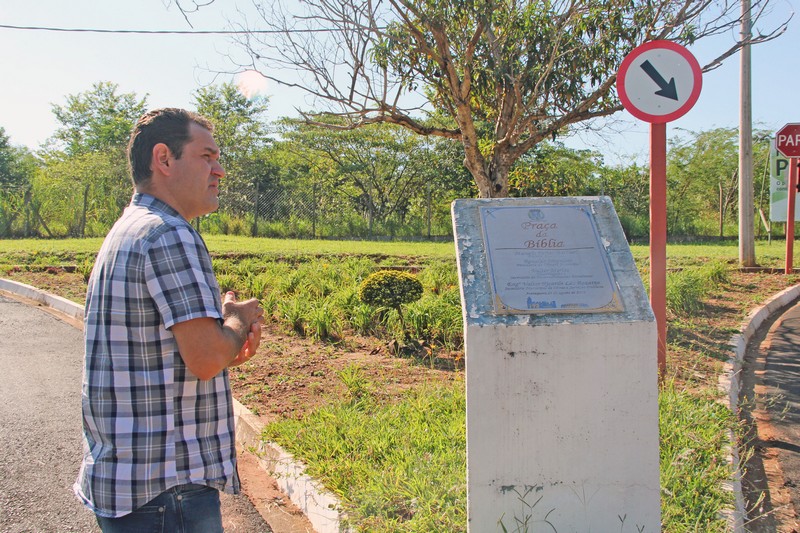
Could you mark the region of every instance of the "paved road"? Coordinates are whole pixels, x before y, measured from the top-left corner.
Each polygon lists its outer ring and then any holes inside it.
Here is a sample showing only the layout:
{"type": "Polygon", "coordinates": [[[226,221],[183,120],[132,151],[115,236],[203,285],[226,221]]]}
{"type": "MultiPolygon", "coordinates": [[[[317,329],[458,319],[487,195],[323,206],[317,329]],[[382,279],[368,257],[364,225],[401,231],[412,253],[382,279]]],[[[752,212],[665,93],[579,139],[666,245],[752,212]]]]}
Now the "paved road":
{"type": "Polygon", "coordinates": [[[0,521],[0,532],[99,531],[92,516],[73,496],[71,487],[77,475],[81,454],[80,406],[81,359],[75,352],[82,342],[82,332],[40,310],[0,296],[0,428],[0,521]]]}
{"type": "Polygon", "coordinates": [[[767,444],[775,451],[783,473],[783,483],[787,490],[796,518],[800,509],[800,305],[796,305],[782,316],[775,329],[771,332],[769,340],[769,351],[766,361],[764,384],[774,399],[767,406],[773,427],[776,431],[775,438],[767,444]]]}
{"type": "MultiPolygon", "coordinates": [[[[0,533],[41,532],[99,532],[93,514],[84,508],[73,495],[71,487],[77,475],[81,454],[81,425],[80,402],[81,364],[83,347],[82,332],[40,308],[33,307],[0,295],[0,429],[0,533]]],[[[253,533],[270,532],[269,527],[245,496],[223,497],[223,513],[226,530],[253,533]]]]}
{"type": "Polygon", "coordinates": [[[757,452],[750,462],[745,478],[745,495],[748,499],[750,521],[746,526],[747,530],[755,533],[800,531],[800,429],[800,304],[795,304],[764,328],[769,330],[760,332],[761,336],[749,350],[743,383],[748,384],[748,372],[752,381],[747,397],[756,399],[753,415],[757,426],[751,435],[757,452]]]}

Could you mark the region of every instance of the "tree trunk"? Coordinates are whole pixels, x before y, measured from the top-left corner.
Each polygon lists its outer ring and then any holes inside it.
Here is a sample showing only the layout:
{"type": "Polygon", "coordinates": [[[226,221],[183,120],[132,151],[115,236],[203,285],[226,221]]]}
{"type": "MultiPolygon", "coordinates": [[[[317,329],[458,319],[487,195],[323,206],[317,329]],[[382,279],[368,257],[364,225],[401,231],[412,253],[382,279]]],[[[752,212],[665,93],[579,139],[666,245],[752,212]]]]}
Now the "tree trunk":
{"type": "Polygon", "coordinates": [[[83,208],[80,225],[80,237],[85,239],[85,230],[87,221],[88,201],[89,193],[90,189],[90,185],[87,184],[84,191],[83,208]]]}
{"type": "Polygon", "coordinates": [[[478,187],[480,198],[504,198],[509,196],[509,188],[508,177],[510,166],[503,160],[502,156],[496,156],[492,159],[501,161],[499,164],[491,165],[489,169],[485,167],[483,158],[478,159],[471,159],[468,154],[465,160],[465,165],[472,175],[478,187]]]}

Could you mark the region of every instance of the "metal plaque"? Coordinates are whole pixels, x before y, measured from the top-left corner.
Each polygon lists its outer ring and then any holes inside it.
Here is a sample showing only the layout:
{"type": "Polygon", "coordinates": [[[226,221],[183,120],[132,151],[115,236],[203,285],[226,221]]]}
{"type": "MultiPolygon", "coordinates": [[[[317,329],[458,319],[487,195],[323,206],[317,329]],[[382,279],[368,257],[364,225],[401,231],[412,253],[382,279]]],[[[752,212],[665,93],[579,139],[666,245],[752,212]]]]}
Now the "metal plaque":
{"type": "Polygon", "coordinates": [[[549,206],[522,206],[480,207],[480,213],[488,259],[495,310],[498,314],[570,313],[598,313],[619,312],[623,310],[618,287],[610,267],[607,254],[599,235],[590,206],[578,205],[553,205],[549,206]]]}

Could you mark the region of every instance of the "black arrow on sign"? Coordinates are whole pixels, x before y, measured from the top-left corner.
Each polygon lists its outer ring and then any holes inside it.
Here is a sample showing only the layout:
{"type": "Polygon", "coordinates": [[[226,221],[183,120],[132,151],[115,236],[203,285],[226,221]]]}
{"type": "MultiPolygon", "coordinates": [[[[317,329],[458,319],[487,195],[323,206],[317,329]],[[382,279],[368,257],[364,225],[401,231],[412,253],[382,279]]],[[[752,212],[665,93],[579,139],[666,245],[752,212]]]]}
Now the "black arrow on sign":
{"type": "Polygon", "coordinates": [[[674,77],[667,82],[653,65],[646,59],[640,66],[651,79],[659,86],[660,90],[656,91],[654,94],[678,101],[678,97],[674,77]]]}

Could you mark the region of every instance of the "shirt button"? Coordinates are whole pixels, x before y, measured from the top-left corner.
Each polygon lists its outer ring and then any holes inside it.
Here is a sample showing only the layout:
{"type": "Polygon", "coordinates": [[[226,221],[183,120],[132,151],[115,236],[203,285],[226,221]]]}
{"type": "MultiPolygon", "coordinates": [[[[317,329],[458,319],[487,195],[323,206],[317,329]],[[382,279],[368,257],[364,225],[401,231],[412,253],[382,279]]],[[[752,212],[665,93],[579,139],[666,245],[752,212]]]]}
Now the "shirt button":
{"type": "Polygon", "coordinates": [[[182,495],[177,495],[177,500],[180,501],[183,499],[182,495]]]}
{"type": "Polygon", "coordinates": [[[159,507],[159,512],[163,513],[164,511],[165,513],[165,507],[161,506],[163,507],[159,507]]]}

